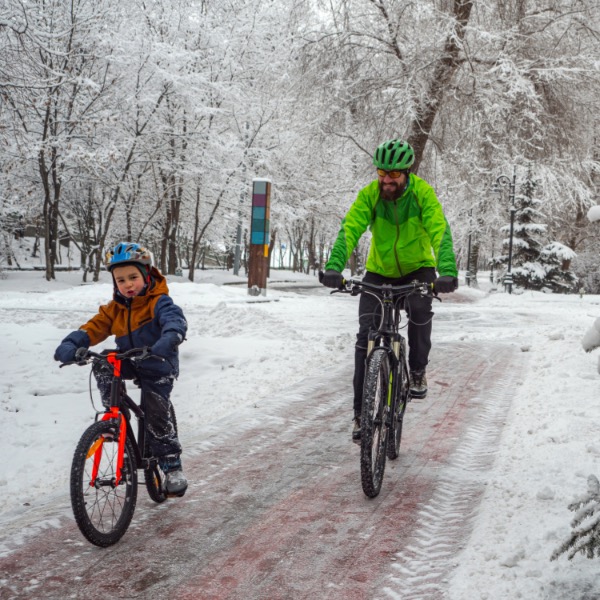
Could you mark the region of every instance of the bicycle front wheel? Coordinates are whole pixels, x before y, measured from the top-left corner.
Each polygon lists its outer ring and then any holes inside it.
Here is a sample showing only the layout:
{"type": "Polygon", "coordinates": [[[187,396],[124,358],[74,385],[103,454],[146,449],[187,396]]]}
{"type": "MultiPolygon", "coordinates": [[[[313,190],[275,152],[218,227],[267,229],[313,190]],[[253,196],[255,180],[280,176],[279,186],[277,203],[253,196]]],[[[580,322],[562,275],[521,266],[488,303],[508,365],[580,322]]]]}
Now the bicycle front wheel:
{"type": "Polygon", "coordinates": [[[115,422],[101,421],[93,424],[84,432],[75,451],[72,464],[70,486],[72,508],[76,522],[83,535],[93,544],[102,547],[106,547],[116,543],[125,533],[132,519],[137,499],[137,474],[135,458],[130,440],[126,439],[120,483],[116,484],[116,477],[118,457],[118,427],[115,422]],[[94,480],[95,462],[97,466],[97,473],[94,480]]]}
{"type": "Polygon", "coordinates": [[[392,460],[398,459],[401,440],[404,414],[408,400],[410,385],[408,372],[405,360],[401,358],[396,374],[397,380],[395,383],[396,389],[396,396],[393,415],[392,416],[392,425],[390,429],[387,452],[387,457],[392,460]]]}
{"type": "Polygon", "coordinates": [[[386,457],[386,451],[388,440],[388,429],[386,425],[388,410],[388,399],[390,383],[390,375],[389,361],[386,350],[382,348],[374,350],[368,360],[365,378],[361,419],[361,480],[364,493],[369,497],[376,497],[380,491],[385,469],[386,457]]]}

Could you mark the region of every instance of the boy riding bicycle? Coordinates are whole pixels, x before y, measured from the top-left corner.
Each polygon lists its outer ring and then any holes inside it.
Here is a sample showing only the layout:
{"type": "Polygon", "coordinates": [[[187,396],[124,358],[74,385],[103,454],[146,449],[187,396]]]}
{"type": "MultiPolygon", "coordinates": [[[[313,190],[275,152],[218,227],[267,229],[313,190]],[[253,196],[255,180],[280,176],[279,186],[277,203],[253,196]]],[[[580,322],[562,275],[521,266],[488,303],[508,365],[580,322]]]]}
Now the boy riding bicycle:
{"type": "MultiPolygon", "coordinates": [[[[122,365],[122,373],[125,379],[135,379],[141,387],[144,398],[146,421],[151,453],[158,458],[161,469],[166,473],[166,487],[170,494],[182,496],[187,488],[187,481],[183,473],[180,456],[182,450],[170,416],[170,396],[175,379],[179,374],[178,346],[185,339],[187,323],[181,309],[173,303],[164,277],[153,264],[150,251],[135,243],[121,242],[106,254],[106,266],[112,275],[114,287],[113,300],[99,308],[98,314],[66,337],[56,349],[54,359],[63,363],[76,360],[77,349],[92,347],[114,334],[117,349],[121,352],[137,347],[150,347],[150,353],[162,358],[150,358],[136,368],[125,361],[122,365]]],[[[113,373],[111,365],[103,364],[93,370],[104,406],[110,406],[110,390],[113,373]]]]}

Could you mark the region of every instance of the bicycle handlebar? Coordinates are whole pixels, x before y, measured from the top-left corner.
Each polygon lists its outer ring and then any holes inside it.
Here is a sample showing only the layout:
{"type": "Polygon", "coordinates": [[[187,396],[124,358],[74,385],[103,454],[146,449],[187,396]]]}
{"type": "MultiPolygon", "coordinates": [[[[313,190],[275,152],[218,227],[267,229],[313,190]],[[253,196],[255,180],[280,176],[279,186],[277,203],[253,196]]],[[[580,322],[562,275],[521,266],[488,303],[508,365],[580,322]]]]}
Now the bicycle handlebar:
{"type": "Polygon", "coordinates": [[[434,287],[433,283],[420,282],[416,280],[408,284],[399,285],[395,286],[390,284],[375,284],[367,282],[357,278],[351,278],[347,280],[343,279],[343,287],[337,290],[334,290],[330,293],[348,293],[356,295],[362,292],[364,287],[365,288],[377,295],[382,296],[387,292],[395,296],[405,296],[414,293],[418,293],[424,296],[435,296],[434,287]]]}
{"type": "Polygon", "coordinates": [[[61,364],[60,367],[71,365],[75,364],[81,366],[85,365],[94,360],[101,360],[106,361],[109,353],[115,353],[118,360],[129,360],[133,362],[140,362],[149,358],[156,358],[163,362],[167,359],[166,358],[150,353],[150,347],[146,346],[139,348],[135,348],[122,352],[115,350],[104,351],[104,353],[98,353],[88,349],[80,348],[76,351],[76,359],[73,361],[69,361],[61,364]]]}

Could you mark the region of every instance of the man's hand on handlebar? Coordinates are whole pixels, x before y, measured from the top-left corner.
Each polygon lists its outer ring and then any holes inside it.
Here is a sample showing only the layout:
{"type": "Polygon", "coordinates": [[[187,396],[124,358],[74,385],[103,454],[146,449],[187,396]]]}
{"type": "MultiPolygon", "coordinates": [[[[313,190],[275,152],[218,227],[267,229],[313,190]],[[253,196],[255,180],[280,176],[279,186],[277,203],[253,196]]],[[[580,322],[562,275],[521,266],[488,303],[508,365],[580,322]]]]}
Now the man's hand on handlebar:
{"type": "Polygon", "coordinates": [[[458,278],[451,276],[440,276],[434,281],[433,288],[435,293],[450,293],[455,291],[458,287],[458,278]]]}
{"type": "Polygon", "coordinates": [[[319,280],[324,286],[335,289],[343,289],[345,282],[343,275],[339,272],[331,269],[329,269],[324,272],[319,270],[319,280]]]}

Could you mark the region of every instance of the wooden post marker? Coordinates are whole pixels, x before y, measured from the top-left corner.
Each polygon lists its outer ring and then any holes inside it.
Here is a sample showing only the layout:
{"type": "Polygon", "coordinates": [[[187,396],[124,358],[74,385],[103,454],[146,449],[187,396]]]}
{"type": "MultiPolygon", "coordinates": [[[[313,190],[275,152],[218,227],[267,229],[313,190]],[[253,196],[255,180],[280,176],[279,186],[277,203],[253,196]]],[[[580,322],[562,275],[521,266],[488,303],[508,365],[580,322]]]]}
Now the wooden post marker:
{"type": "Polygon", "coordinates": [[[252,202],[251,231],[249,258],[248,283],[248,295],[266,295],[268,263],[269,259],[270,203],[271,181],[267,179],[253,179],[252,202]]]}

